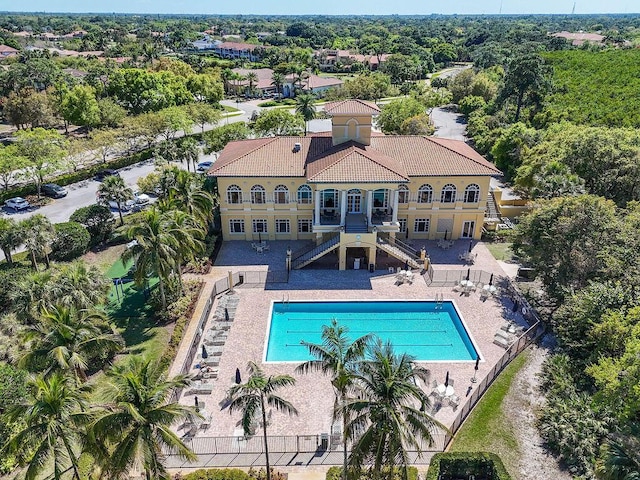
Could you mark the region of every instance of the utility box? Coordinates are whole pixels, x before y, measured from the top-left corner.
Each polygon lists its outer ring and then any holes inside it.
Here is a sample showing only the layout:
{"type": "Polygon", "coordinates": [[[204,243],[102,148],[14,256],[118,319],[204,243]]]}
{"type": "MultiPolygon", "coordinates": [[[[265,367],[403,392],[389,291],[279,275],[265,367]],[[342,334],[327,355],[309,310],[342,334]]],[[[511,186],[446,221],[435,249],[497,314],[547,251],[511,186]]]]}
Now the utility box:
{"type": "Polygon", "coordinates": [[[370,263],[369,266],[369,271],[370,273],[374,273],[375,271],[375,265],[374,263],[370,263]]]}
{"type": "Polygon", "coordinates": [[[355,258],[354,261],[354,270],[358,270],[360,269],[360,265],[361,261],[360,258],[355,258]]]}

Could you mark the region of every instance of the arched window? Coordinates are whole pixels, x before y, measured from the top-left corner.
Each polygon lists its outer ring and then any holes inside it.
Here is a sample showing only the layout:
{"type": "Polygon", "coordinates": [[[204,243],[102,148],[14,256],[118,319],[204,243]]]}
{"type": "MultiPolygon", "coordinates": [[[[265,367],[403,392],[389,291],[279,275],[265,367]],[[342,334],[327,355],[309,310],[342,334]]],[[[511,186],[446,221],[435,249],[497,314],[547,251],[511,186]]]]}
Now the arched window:
{"type": "Polygon", "coordinates": [[[280,204],[284,204],[289,203],[289,192],[287,187],[283,185],[277,185],[274,191],[274,202],[280,204]]]}
{"type": "Polygon", "coordinates": [[[298,188],[297,195],[297,202],[301,204],[311,204],[312,202],[312,189],[307,185],[303,185],[298,188]]]}
{"type": "Polygon", "coordinates": [[[235,185],[230,185],[227,189],[227,202],[230,204],[239,204],[243,202],[242,196],[242,192],[239,186],[235,185]]]}
{"type": "Polygon", "coordinates": [[[264,204],[266,201],[266,193],[264,188],[260,185],[254,185],[251,189],[251,203],[256,204],[264,204]]]}
{"type": "Polygon", "coordinates": [[[454,203],[456,200],[456,188],[455,186],[451,184],[447,184],[442,188],[441,197],[441,203],[454,203]]]}
{"type": "Polygon", "coordinates": [[[418,203],[431,203],[433,199],[433,190],[431,186],[427,184],[425,184],[420,187],[418,191],[418,203]]]}
{"type": "Polygon", "coordinates": [[[409,199],[409,190],[407,186],[403,185],[399,185],[398,188],[398,203],[400,204],[404,204],[408,203],[409,199]]]}
{"type": "Polygon", "coordinates": [[[480,191],[480,187],[476,184],[471,184],[466,187],[464,194],[464,203],[477,203],[479,200],[480,191]]]}

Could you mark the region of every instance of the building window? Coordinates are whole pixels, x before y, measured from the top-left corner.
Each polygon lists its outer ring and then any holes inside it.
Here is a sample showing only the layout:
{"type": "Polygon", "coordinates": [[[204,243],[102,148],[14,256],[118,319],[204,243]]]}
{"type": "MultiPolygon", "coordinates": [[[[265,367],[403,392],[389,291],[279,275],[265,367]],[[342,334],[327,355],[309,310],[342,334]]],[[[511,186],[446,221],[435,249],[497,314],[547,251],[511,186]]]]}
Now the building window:
{"type": "Polygon", "coordinates": [[[455,186],[451,184],[447,184],[442,188],[441,197],[441,203],[454,203],[456,200],[456,188],[455,186]]]}
{"type": "Polygon", "coordinates": [[[414,224],[414,232],[419,233],[425,233],[429,231],[429,219],[423,219],[425,218],[421,219],[415,219],[414,224]]]}
{"type": "Polygon", "coordinates": [[[290,221],[287,219],[276,219],[275,221],[275,225],[276,233],[290,233],[290,221]]]}
{"type": "Polygon", "coordinates": [[[312,232],[312,221],[308,219],[299,219],[298,222],[298,232],[301,233],[308,233],[312,232]]]}
{"type": "Polygon", "coordinates": [[[307,185],[303,185],[298,188],[297,195],[297,199],[298,203],[303,204],[311,204],[312,202],[312,192],[311,188],[307,185]]]}
{"type": "Polygon", "coordinates": [[[418,191],[418,203],[430,203],[432,202],[433,194],[433,190],[431,186],[425,184],[420,187],[418,191]]]}
{"type": "Polygon", "coordinates": [[[337,207],[338,203],[337,196],[339,191],[332,189],[323,190],[321,196],[321,208],[333,208],[337,207]]]}
{"type": "Polygon", "coordinates": [[[274,202],[278,204],[284,204],[289,203],[289,192],[287,187],[283,185],[279,185],[275,188],[274,193],[274,202]]]}
{"type": "Polygon", "coordinates": [[[399,232],[404,233],[408,232],[407,231],[407,219],[398,219],[399,225],[399,232]]]}
{"type": "Polygon", "coordinates": [[[480,187],[476,184],[471,184],[466,187],[464,194],[464,203],[477,203],[479,200],[480,191],[480,187]]]}
{"type": "Polygon", "coordinates": [[[262,204],[266,203],[266,195],[264,187],[260,185],[254,185],[251,189],[251,203],[256,204],[262,204]]]}
{"type": "Polygon", "coordinates": [[[230,204],[238,204],[242,203],[242,192],[239,186],[235,185],[230,185],[227,189],[227,202],[230,204]]]}
{"type": "Polygon", "coordinates": [[[398,203],[400,204],[404,204],[408,203],[409,199],[409,189],[404,185],[399,185],[398,190],[398,203]]]}
{"type": "Polygon", "coordinates": [[[253,233],[267,233],[267,220],[265,219],[254,219],[252,220],[253,228],[253,233]]]}
{"type": "Polygon", "coordinates": [[[230,233],[244,233],[245,231],[245,227],[244,220],[242,219],[231,219],[230,221],[229,219],[230,229],[230,233]]]}
{"type": "Polygon", "coordinates": [[[374,191],[372,195],[373,201],[373,208],[388,208],[388,189],[380,189],[374,191]]]}

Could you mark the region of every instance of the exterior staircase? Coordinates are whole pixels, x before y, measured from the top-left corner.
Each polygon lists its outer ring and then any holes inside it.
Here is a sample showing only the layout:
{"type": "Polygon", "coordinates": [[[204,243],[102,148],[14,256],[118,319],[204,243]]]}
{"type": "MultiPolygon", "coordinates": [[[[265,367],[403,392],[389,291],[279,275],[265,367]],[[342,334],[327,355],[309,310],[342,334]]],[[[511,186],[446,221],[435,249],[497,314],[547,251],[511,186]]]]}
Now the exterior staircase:
{"type": "Polygon", "coordinates": [[[490,219],[500,219],[501,217],[498,211],[493,192],[489,192],[487,202],[487,206],[485,212],[485,218],[490,219]]]}
{"type": "Polygon", "coordinates": [[[345,233],[368,233],[367,217],[361,214],[347,214],[345,221],[345,233]]]}
{"type": "Polygon", "coordinates": [[[338,248],[340,241],[340,235],[337,235],[319,245],[315,246],[308,250],[297,254],[292,257],[291,264],[291,269],[300,269],[316,260],[329,252],[338,248]]]}
{"type": "Polygon", "coordinates": [[[415,258],[417,257],[416,252],[411,246],[397,240],[392,244],[379,236],[378,235],[377,247],[381,250],[406,263],[412,268],[417,269],[421,269],[423,265],[415,258]]]}

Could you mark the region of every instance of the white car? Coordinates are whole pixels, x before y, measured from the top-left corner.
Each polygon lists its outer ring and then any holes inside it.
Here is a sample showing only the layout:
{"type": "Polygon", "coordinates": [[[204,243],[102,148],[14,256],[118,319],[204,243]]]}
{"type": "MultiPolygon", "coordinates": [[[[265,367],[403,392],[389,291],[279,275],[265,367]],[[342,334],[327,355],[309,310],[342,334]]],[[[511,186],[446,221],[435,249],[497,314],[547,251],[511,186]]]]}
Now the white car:
{"type": "MultiPolygon", "coordinates": [[[[123,212],[126,212],[132,210],[135,206],[136,204],[134,200],[128,200],[126,201],[121,203],[120,207],[123,212]]],[[[108,204],[110,208],[114,210],[118,210],[118,203],[114,201],[109,201],[108,204]]]]}
{"type": "Polygon", "coordinates": [[[5,201],[5,206],[15,211],[20,211],[28,209],[31,206],[28,201],[21,197],[15,197],[5,201]]]}
{"type": "Polygon", "coordinates": [[[213,164],[215,162],[211,161],[206,161],[198,163],[197,167],[197,171],[200,172],[205,172],[209,170],[213,164]]]}
{"type": "Polygon", "coordinates": [[[134,200],[136,204],[140,206],[149,204],[150,203],[150,199],[149,195],[143,193],[135,192],[134,195],[134,200]]]}

